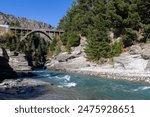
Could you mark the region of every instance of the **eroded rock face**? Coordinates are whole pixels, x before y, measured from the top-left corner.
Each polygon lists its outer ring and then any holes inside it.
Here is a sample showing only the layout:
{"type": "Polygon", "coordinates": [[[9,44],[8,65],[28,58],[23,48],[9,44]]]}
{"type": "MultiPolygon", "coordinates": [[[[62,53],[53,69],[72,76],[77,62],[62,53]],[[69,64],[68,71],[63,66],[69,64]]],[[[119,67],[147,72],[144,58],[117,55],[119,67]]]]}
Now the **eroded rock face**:
{"type": "Polygon", "coordinates": [[[47,60],[46,67],[49,69],[62,70],[66,71],[64,70],[68,70],[68,71],[73,69],[77,69],[83,67],[87,67],[89,65],[87,61],[86,60],[84,50],[84,46],[85,42],[82,38],[80,41],[81,41],[79,46],[77,47],[72,47],[71,50],[73,50],[69,53],[67,52],[63,52],[58,55],[54,58],[49,60],[48,62],[47,60]]]}

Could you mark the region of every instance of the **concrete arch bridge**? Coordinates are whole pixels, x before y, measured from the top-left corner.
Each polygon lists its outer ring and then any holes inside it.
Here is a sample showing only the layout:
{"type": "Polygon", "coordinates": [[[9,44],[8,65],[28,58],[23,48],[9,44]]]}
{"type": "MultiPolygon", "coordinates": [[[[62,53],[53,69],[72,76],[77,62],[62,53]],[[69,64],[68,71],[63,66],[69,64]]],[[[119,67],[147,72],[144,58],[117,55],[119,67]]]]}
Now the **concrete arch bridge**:
{"type": "Polygon", "coordinates": [[[61,30],[51,29],[33,29],[27,28],[13,27],[9,27],[9,31],[15,35],[16,36],[20,38],[20,42],[21,41],[25,40],[28,36],[34,33],[38,33],[43,34],[47,37],[48,37],[48,40],[46,41],[50,41],[53,40],[54,35],[55,36],[60,36],[65,32],[61,30]]]}

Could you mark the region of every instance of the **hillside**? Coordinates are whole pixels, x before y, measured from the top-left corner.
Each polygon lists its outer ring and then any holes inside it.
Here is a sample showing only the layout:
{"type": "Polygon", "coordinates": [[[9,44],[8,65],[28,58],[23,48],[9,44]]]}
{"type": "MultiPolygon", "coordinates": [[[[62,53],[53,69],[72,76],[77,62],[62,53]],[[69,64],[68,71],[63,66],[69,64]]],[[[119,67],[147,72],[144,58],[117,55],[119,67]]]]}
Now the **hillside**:
{"type": "MultiPolygon", "coordinates": [[[[135,81],[139,81],[150,82],[149,76],[150,74],[149,68],[150,62],[150,25],[150,1],[148,0],[100,0],[77,0],[72,4],[72,8],[68,10],[67,14],[62,18],[60,22],[59,27],[65,31],[62,36],[61,40],[63,45],[67,52],[63,52],[64,50],[58,55],[51,58],[47,61],[46,65],[48,69],[61,70],[82,74],[88,75],[92,75],[106,78],[117,79],[122,79],[135,81]]],[[[61,48],[59,43],[57,39],[53,46],[52,50],[56,51],[57,47],[61,48]]]]}
{"type": "Polygon", "coordinates": [[[125,50],[129,47],[135,44],[141,43],[145,43],[149,41],[150,25],[150,1],[148,0],[94,0],[77,0],[72,4],[72,8],[68,10],[67,14],[61,19],[60,23],[59,28],[62,28],[65,32],[62,37],[63,44],[68,48],[68,51],[71,47],[75,47],[79,45],[81,36],[85,36],[87,39],[87,43],[85,49],[86,56],[88,60],[94,61],[98,61],[102,58],[111,58],[119,55],[125,50]]]}
{"type": "Polygon", "coordinates": [[[51,25],[41,22],[25,18],[21,17],[16,17],[12,15],[2,13],[1,11],[0,14],[0,24],[3,25],[7,25],[21,27],[28,28],[32,28],[41,29],[39,28],[50,29],[51,27],[51,25]]]}

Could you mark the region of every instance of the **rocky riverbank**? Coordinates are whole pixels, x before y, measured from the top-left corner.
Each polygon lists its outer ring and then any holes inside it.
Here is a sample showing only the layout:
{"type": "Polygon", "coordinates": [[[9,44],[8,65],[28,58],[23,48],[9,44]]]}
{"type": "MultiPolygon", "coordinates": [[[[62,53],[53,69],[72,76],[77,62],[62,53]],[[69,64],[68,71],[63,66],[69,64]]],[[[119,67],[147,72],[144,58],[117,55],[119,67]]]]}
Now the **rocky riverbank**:
{"type": "Polygon", "coordinates": [[[104,78],[113,79],[117,79],[128,80],[132,81],[145,82],[150,83],[150,68],[149,64],[150,60],[150,51],[149,53],[150,48],[150,44],[137,44],[139,45],[134,45],[129,48],[129,50],[123,53],[119,56],[117,57],[113,57],[113,59],[110,64],[110,61],[106,59],[104,59],[105,63],[103,64],[97,64],[92,62],[86,61],[86,59],[83,47],[85,47],[81,45],[77,47],[72,49],[73,51],[70,53],[61,53],[57,56],[54,58],[49,60],[46,65],[48,69],[53,70],[59,70],[76,73],[86,75],[96,76],[104,78]]]}
{"type": "Polygon", "coordinates": [[[5,80],[1,83],[0,84],[0,99],[25,99],[37,97],[39,94],[40,96],[42,92],[43,94],[47,89],[48,91],[47,87],[48,83],[47,83],[40,81],[29,79],[19,79],[13,80],[15,79],[11,79],[9,80],[5,80]]]}
{"type": "Polygon", "coordinates": [[[3,100],[22,100],[26,99],[41,100],[58,100],[75,99],[78,97],[75,95],[73,95],[72,90],[71,90],[64,88],[59,88],[50,84],[47,82],[42,81],[34,79],[20,78],[22,79],[10,79],[5,80],[1,83],[0,84],[0,99],[3,100]]]}

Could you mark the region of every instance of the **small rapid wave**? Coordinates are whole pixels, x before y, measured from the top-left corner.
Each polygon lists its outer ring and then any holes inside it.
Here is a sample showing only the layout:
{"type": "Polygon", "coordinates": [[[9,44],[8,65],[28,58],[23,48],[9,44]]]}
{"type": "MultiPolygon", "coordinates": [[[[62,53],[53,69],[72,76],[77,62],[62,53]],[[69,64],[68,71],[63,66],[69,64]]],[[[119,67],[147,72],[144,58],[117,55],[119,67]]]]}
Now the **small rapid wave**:
{"type": "Polygon", "coordinates": [[[70,81],[70,76],[68,75],[66,75],[62,77],[58,76],[56,76],[54,77],[60,80],[63,80],[70,81]]]}
{"type": "Polygon", "coordinates": [[[70,81],[71,77],[72,76],[66,75],[64,76],[55,76],[54,78],[57,80],[58,84],[57,86],[61,88],[65,88],[63,87],[69,88],[74,87],[78,84],[74,82],[72,82],[70,81]]]}
{"type": "Polygon", "coordinates": [[[141,91],[150,89],[150,86],[144,86],[140,87],[136,89],[132,90],[136,92],[137,91],[141,91]]]}
{"type": "Polygon", "coordinates": [[[71,83],[65,83],[57,86],[61,88],[67,87],[68,88],[75,87],[77,84],[73,82],[69,82],[71,83]]]}

